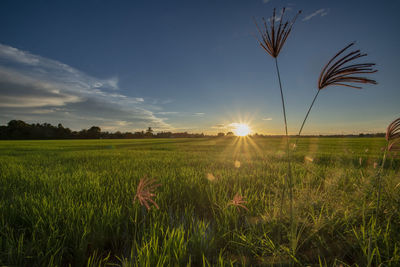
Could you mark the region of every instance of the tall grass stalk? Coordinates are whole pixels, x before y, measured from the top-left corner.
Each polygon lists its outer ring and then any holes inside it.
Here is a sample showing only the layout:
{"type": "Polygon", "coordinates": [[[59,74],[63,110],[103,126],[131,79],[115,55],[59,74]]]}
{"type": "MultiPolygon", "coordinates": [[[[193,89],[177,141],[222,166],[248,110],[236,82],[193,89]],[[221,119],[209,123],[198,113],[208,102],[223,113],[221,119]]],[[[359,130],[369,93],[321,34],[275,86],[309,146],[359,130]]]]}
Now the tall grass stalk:
{"type": "Polygon", "coordinates": [[[295,142],[295,146],[296,146],[298,141],[301,134],[306,121],[313,106],[320,92],[320,91],[319,89],[314,97],[312,102],[309,108],[303,121],[298,134],[297,135],[295,142]]]}
{"type": "Polygon", "coordinates": [[[320,74],[318,84],[318,90],[314,97],[312,102],[306,114],[296,138],[295,145],[297,145],[298,141],[308,117],[311,110],[321,90],[332,85],[343,86],[359,89],[363,87],[355,86],[354,83],[377,84],[376,81],[368,78],[357,76],[360,74],[370,74],[378,71],[371,68],[376,64],[372,63],[365,63],[351,64],[350,62],[362,57],[367,56],[367,54],[362,54],[359,49],[348,53],[343,56],[342,55],[346,50],[355,44],[354,41],[341,50],[333,57],[329,61],[323,68],[320,74]]]}
{"type": "Polygon", "coordinates": [[[381,191],[382,183],[382,178],[381,178],[385,163],[387,154],[389,151],[393,150],[400,140],[400,118],[397,118],[388,125],[385,136],[386,142],[385,150],[384,151],[381,165],[377,172],[378,191],[377,196],[376,216],[378,218],[380,206],[381,191]]]}
{"type": "MultiPolygon", "coordinates": [[[[284,121],[286,140],[286,145],[287,161],[288,165],[287,170],[287,182],[289,198],[289,202],[290,208],[289,206],[290,218],[290,228],[291,230],[290,233],[292,239],[294,233],[293,231],[294,227],[293,218],[293,187],[292,189],[293,184],[290,155],[289,142],[289,141],[286,112],[285,103],[282,86],[277,58],[275,56],[275,64],[279,83],[282,106],[284,121]]],[[[284,187],[282,195],[282,198],[280,212],[282,216],[283,202],[284,204],[285,187],[284,187]]]]}
{"type": "Polygon", "coordinates": [[[268,54],[274,58],[279,83],[280,93],[282,104],[283,116],[285,129],[287,162],[288,162],[287,169],[287,175],[285,183],[282,190],[282,195],[280,211],[280,215],[282,216],[283,210],[283,205],[285,197],[285,190],[288,186],[289,197],[290,229],[290,240],[294,237],[293,208],[293,195],[292,186],[293,182],[291,170],[291,165],[289,145],[289,139],[288,132],[286,111],[281,79],[277,58],[287,39],[297,18],[297,17],[301,12],[300,10],[291,21],[284,21],[285,8],[283,7],[280,19],[276,17],[276,11],[274,8],[272,17],[269,20],[269,24],[263,17],[263,25],[264,27],[262,32],[256,21],[255,23],[262,40],[258,40],[260,45],[268,54]],[[274,24],[279,21],[279,24],[274,24]]]}
{"type": "Polygon", "coordinates": [[[382,172],[385,164],[388,148],[387,145],[384,151],[381,165],[377,172],[377,180],[378,186],[377,197],[376,214],[377,219],[378,219],[380,206],[381,191],[382,185],[382,172]]]}

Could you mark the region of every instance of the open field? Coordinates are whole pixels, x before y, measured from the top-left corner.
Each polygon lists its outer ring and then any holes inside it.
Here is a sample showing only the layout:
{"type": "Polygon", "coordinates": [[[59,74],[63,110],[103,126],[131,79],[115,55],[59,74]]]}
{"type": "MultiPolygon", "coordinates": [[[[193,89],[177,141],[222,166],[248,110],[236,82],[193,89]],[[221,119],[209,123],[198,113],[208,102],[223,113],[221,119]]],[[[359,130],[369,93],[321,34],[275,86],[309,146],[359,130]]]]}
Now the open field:
{"type": "Polygon", "coordinates": [[[292,155],[294,180],[294,219],[296,238],[288,239],[289,227],[288,200],[285,201],[281,212],[281,199],[286,172],[285,141],[279,138],[215,138],[209,139],[80,140],[58,141],[0,141],[0,265],[35,266],[95,266],[108,263],[127,266],[208,265],[283,265],[295,262],[299,265],[339,265],[364,266],[384,263],[388,266],[400,266],[400,159],[387,158],[382,174],[381,213],[375,216],[377,185],[376,173],[383,154],[384,138],[302,138],[292,155]],[[137,202],[133,202],[139,180],[145,176],[157,179],[162,185],[156,189],[155,200],[160,208],[153,207],[148,211],[137,202]],[[228,205],[237,192],[245,197],[247,210],[228,205]]]}

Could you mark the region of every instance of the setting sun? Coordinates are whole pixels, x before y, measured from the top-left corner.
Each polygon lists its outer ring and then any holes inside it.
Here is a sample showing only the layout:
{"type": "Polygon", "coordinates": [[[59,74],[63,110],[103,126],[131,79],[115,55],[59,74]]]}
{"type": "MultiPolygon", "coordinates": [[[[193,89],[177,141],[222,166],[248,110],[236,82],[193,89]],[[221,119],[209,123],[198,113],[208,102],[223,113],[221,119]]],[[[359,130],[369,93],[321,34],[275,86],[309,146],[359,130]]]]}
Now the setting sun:
{"type": "Polygon", "coordinates": [[[248,136],[246,135],[250,134],[251,130],[249,126],[245,124],[237,124],[236,126],[235,124],[235,129],[233,129],[235,135],[238,136],[248,136]]]}

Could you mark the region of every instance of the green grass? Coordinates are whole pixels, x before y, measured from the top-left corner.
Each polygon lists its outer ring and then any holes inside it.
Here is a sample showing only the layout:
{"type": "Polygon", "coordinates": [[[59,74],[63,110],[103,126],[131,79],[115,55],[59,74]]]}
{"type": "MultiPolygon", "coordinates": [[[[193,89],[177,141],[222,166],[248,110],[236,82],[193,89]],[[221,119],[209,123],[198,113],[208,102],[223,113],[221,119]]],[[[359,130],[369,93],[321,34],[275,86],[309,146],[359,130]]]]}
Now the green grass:
{"type": "Polygon", "coordinates": [[[0,265],[21,266],[96,266],[101,265],[146,266],[190,265],[197,266],[270,265],[357,266],[377,265],[400,266],[400,161],[389,156],[382,174],[381,213],[375,217],[377,187],[376,170],[372,165],[381,161],[385,140],[381,138],[302,138],[292,156],[294,192],[294,218],[296,238],[288,239],[290,231],[289,202],[285,200],[283,215],[279,212],[286,171],[285,140],[278,138],[259,139],[217,138],[209,139],[86,140],[54,141],[0,141],[0,265]],[[133,202],[138,182],[144,176],[155,178],[160,182],[155,200],[161,208],[148,211],[137,202],[133,202]],[[239,210],[227,204],[238,191],[246,198],[249,211],[239,210]],[[207,179],[208,172],[217,177],[213,182],[207,179]],[[240,168],[235,167],[235,160],[240,161],[240,168]]]}

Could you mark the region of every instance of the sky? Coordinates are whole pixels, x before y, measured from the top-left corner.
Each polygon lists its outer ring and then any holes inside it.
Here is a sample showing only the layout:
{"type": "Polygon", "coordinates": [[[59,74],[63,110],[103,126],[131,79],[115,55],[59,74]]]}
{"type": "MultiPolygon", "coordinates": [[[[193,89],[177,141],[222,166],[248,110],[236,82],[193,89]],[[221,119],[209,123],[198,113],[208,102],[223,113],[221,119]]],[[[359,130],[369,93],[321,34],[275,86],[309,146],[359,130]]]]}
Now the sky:
{"type": "Polygon", "coordinates": [[[335,85],[322,90],[303,130],[303,134],[335,134],[384,132],[388,124],[400,115],[400,90],[397,79],[400,75],[399,60],[400,35],[396,33],[400,26],[400,1],[354,0],[341,1],[313,0],[261,0],[111,1],[89,0],[85,1],[41,0],[31,1],[1,0],[0,8],[0,126],[13,119],[23,120],[29,123],[62,123],[65,127],[78,130],[96,125],[105,131],[136,131],[152,127],[155,131],[194,132],[212,134],[229,131],[238,123],[249,124],[253,133],[284,134],[284,127],[278,80],[273,59],[259,45],[256,38],[257,32],[253,19],[270,18],[274,8],[287,7],[286,18],[291,19],[298,10],[302,10],[278,58],[287,110],[289,133],[296,134],[316,91],[319,73],[332,56],[351,42],[356,41],[355,48],[369,54],[358,62],[375,62],[378,72],[369,76],[377,81],[378,85],[366,85],[360,90],[335,85]]]}

